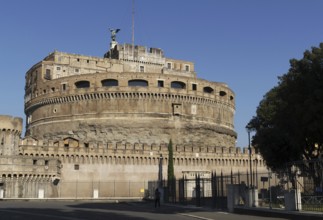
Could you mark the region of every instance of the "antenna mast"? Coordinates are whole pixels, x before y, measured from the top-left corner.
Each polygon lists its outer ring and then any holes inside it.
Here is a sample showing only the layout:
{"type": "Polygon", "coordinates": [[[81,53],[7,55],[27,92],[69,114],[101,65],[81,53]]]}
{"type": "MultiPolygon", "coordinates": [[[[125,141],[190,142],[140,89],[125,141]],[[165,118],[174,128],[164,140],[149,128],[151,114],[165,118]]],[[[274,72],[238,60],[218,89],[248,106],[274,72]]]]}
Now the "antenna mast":
{"type": "Polygon", "coordinates": [[[134,19],[135,11],[134,6],[135,2],[136,1],[132,0],[132,52],[134,55],[134,42],[135,38],[134,33],[134,19]]]}

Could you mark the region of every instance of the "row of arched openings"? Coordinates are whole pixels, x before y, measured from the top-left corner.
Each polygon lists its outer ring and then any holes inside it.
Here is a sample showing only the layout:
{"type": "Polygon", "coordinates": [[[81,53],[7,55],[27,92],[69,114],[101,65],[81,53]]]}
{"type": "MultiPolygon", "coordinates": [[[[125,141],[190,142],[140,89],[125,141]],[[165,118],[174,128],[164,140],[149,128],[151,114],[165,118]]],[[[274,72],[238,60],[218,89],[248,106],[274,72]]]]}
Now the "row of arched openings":
{"type": "MultiPolygon", "coordinates": [[[[133,80],[129,80],[128,82],[128,86],[131,87],[148,87],[149,85],[148,81],[140,79],[135,79],[133,80]]],[[[114,79],[106,79],[101,81],[101,85],[104,87],[108,87],[119,86],[118,80],[114,79]]],[[[171,84],[171,88],[178,89],[186,89],[187,85],[183,82],[179,81],[172,81],[171,84]]],[[[76,89],[77,88],[89,88],[90,86],[90,82],[85,80],[81,80],[83,81],[79,81],[75,82],[76,89]]],[[[203,88],[203,92],[212,94],[214,91],[215,90],[211,87],[207,86],[203,88]]],[[[227,93],[224,91],[220,91],[219,94],[221,96],[226,96],[227,93]]]]}

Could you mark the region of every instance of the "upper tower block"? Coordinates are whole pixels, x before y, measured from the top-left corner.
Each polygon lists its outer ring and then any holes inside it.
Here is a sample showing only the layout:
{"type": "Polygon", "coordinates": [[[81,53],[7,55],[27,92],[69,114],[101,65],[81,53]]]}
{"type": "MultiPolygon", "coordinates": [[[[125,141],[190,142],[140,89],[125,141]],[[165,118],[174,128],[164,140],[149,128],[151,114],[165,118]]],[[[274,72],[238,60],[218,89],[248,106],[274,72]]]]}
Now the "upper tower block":
{"type": "Polygon", "coordinates": [[[165,64],[165,59],[164,54],[162,50],[157,48],[149,48],[147,51],[147,48],[143,46],[132,46],[131,44],[127,44],[121,45],[117,44],[114,48],[110,49],[104,56],[105,58],[116,59],[126,61],[130,61],[146,63],[162,66],[165,64]]]}
{"type": "Polygon", "coordinates": [[[0,115],[0,155],[12,156],[18,154],[18,148],[20,137],[22,130],[22,118],[13,117],[4,115],[0,115]]]}
{"type": "Polygon", "coordinates": [[[134,45],[130,44],[126,44],[120,45],[116,40],[116,35],[121,29],[110,29],[111,35],[110,49],[104,54],[104,58],[119,60],[124,64],[124,72],[147,72],[167,74],[177,75],[181,75],[189,77],[195,77],[196,75],[194,71],[194,65],[192,62],[165,58],[163,50],[159,48],[147,48],[143,46],[134,45]]]}

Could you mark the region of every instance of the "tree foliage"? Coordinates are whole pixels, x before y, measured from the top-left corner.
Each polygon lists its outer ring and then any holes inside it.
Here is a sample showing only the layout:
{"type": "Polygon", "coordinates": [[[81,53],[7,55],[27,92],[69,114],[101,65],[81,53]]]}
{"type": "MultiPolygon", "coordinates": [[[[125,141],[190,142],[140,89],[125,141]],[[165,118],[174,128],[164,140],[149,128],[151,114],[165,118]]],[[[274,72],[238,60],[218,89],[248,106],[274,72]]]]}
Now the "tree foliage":
{"type": "Polygon", "coordinates": [[[167,170],[168,177],[168,181],[171,181],[175,179],[174,170],[173,155],[173,151],[172,140],[170,139],[168,146],[168,172],[167,170]]]}
{"type": "Polygon", "coordinates": [[[174,165],[173,160],[174,162],[173,155],[173,146],[171,138],[168,145],[168,172],[167,170],[168,178],[168,196],[167,200],[170,201],[175,202],[176,192],[176,181],[174,171],[174,165]]]}
{"type": "Polygon", "coordinates": [[[248,125],[256,132],[252,142],[255,147],[261,154],[270,168],[277,170],[283,167],[289,162],[301,160],[311,160],[322,157],[323,135],[323,43],[318,47],[313,47],[311,51],[305,51],[303,58],[299,60],[295,59],[290,60],[290,69],[287,73],[278,78],[279,80],[278,85],[273,88],[265,94],[258,107],[257,106],[256,116],[251,119],[248,125]]]}

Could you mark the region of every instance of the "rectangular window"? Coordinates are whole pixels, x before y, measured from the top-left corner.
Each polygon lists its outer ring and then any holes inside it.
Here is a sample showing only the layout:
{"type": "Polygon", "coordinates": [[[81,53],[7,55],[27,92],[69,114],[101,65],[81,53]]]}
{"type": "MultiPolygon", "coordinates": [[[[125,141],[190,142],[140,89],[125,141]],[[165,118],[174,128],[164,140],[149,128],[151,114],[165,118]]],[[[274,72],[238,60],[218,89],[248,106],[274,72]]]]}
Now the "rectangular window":
{"type": "Polygon", "coordinates": [[[172,69],[172,64],[171,63],[167,63],[167,67],[168,69],[172,69]]]}
{"type": "Polygon", "coordinates": [[[182,113],[182,108],[181,104],[172,104],[173,110],[173,115],[181,115],[182,113]]]}
{"type": "Polygon", "coordinates": [[[59,71],[61,70],[61,67],[59,67],[55,68],[59,71]]]}
{"type": "Polygon", "coordinates": [[[51,70],[50,69],[46,69],[46,73],[45,74],[44,79],[50,80],[51,78],[51,70]]]}
{"type": "Polygon", "coordinates": [[[189,65],[185,65],[185,71],[190,71],[190,69],[189,65]]]}
{"type": "Polygon", "coordinates": [[[75,69],[74,71],[75,73],[79,73],[79,69],[75,69]]]}
{"type": "Polygon", "coordinates": [[[164,81],[162,80],[158,80],[158,87],[164,87],[164,81]]]}
{"type": "Polygon", "coordinates": [[[140,66],[140,72],[144,72],[144,66],[140,66]]]}
{"type": "Polygon", "coordinates": [[[192,84],[192,90],[195,91],[197,90],[197,85],[196,84],[192,84]]]}
{"type": "Polygon", "coordinates": [[[192,105],[191,108],[191,114],[196,115],[197,111],[197,106],[196,105],[192,105]]]}
{"type": "Polygon", "coordinates": [[[63,85],[62,83],[62,90],[65,91],[66,91],[67,87],[68,86],[64,83],[63,85]]]}
{"type": "Polygon", "coordinates": [[[74,166],[74,170],[79,170],[79,164],[75,164],[74,166]]]}
{"type": "Polygon", "coordinates": [[[37,160],[33,160],[33,165],[37,165],[37,160]]]}
{"type": "Polygon", "coordinates": [[[30,124],[32,121],[32,115],[28,115],[30,116],[27,116],[27,124],[30,124]]]}
{"type": "Polygon", "coordinates": [[[49,161],[47,160],[45,160],[45,166],[48,166],[49,165],[49,161]]]}

